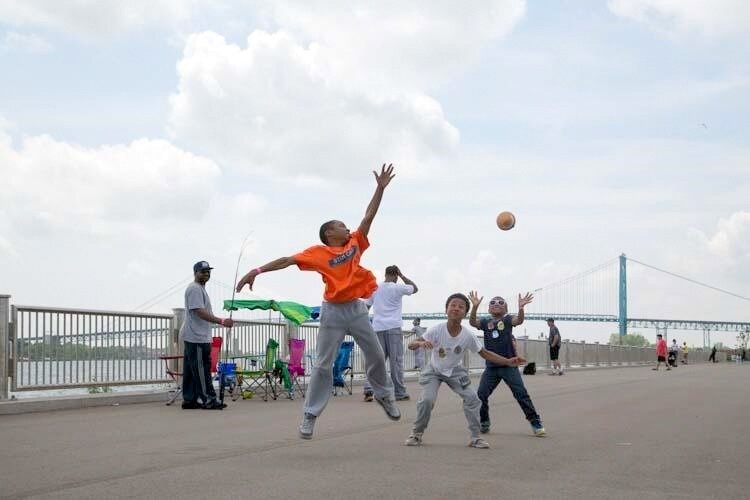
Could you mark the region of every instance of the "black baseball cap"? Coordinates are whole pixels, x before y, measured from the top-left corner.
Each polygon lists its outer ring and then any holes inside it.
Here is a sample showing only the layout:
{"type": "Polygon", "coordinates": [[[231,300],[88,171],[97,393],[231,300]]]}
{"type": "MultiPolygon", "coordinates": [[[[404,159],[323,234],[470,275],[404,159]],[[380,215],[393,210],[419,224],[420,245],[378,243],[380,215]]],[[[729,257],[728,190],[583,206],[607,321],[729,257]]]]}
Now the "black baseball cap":
{"type": "Polygon", "coordinates": [[[194,273],[203,271],[207,271],[213,269],[209,264],[207,261],[200,261],[196,263],[195,263],[193,267],[194,273]]]}

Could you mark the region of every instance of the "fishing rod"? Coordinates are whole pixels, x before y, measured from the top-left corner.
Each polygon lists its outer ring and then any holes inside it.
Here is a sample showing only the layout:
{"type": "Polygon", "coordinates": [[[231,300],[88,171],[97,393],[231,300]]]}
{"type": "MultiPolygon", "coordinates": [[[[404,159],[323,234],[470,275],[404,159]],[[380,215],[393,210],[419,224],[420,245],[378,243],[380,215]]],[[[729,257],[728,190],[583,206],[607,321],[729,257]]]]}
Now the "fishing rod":
{"type": "MultiPolygon", "coordinates": [[[[239,268],[244,252],[249,243],[249,238],[254,232],[252,229],[246,236],[243,241],[240,250],[237,261],[234,281],[232,289],[232,295],[231,306],[229,312],[229,318],[231,321],[234,308],[234,304],[239,268]]],[[[222,368],[220,375],[220,401],[223,405],[224,399],[224,394],[226,379],[226,370],[222,368]]],[[[228,362],[228,349],[231,339],[231,328],[227,334],[227,340],[224,351],[224,359],[225,363],[228,362]]]]}

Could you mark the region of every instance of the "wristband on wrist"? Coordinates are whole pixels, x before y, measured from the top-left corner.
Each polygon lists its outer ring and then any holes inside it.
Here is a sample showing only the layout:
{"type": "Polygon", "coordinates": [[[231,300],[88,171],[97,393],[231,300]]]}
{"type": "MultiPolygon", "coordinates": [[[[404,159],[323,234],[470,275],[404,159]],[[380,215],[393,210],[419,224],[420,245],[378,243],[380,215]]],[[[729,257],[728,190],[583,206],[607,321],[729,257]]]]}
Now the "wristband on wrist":
{"type": "Polygon", "coordinates": [[[259,267],[255,269],[256,275],[261,274],[263,272],[261,268],[262,267],[259,267]]]}
{"type": "Polygon", "coordinates": [[[222,326],[224,326],[224,320],[223,318],[219,320],[219,324],[222,326]]]}

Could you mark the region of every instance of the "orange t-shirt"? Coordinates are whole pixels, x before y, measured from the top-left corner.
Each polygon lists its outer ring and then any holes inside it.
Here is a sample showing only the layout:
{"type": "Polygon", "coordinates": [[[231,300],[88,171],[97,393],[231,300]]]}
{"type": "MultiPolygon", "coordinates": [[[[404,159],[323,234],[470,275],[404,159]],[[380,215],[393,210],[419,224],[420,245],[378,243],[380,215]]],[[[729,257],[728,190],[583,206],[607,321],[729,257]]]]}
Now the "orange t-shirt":
{"type": "Polygon", "coordinates": [[[316,271],[320,274],[326,286],[324,296],[325,301],[339,303],[370,297],[377,287],[375,276],[368,270],[359,265],[361,255],[369,246],[369,240],[357,230],[352,233],[349,241],[343,247],[332,247],[324,245],[318,245],[311,247],[293,256],[297,265],[300,270],[316,271]]]}

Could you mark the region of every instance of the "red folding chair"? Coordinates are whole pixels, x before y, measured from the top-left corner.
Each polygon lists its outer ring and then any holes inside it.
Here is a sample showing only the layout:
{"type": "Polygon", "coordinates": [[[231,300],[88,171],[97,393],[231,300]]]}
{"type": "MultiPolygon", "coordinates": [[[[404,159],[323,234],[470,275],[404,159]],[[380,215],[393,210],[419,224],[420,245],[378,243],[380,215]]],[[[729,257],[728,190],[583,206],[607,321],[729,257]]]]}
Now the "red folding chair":
{"type": "MultiPolygon", "coordinates": [[[[175,400],[182,395],[181,377],[183,377],[184,355],[180,356],[160,356],[159,359],[163,360],[165,364],[165,371],[167,375],[171,380],[172,385],[168,390],[168,400],[166,404],[168,406],[174,403],[175,400]]],[[[212,342],[210,356],[210,368],[212,374],[216,373],[218,364],[220,357],[220,353],[223,342],[223,338],[219,337],[213,337],[212,342]]]]}

